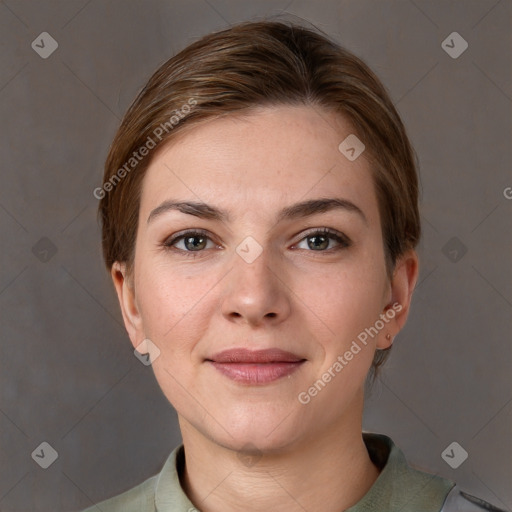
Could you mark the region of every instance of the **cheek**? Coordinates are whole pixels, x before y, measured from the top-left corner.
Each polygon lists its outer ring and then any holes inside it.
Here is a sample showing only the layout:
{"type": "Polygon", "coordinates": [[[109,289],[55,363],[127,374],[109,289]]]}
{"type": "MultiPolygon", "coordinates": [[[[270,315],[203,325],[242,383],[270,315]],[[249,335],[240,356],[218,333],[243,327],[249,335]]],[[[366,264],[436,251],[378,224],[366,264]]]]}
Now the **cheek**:
{"type": "Polygon", "coordinates": [[[208,286],[207,280],[203,280],[202,284],[195,280],[171,271],[168,266],[153,264],[145,264],[141,262],[136,289],[137,302],[147,337],[163,342],[174,337],[175,332],[191,322],[181,322],[184,318],[191,314],[204,293],[204,286],[208,286]]]}
{"type": "Polygon", "coordinates": [[[139,272],[141,284],[137,293],[138,300],[146,337],[152,340],[160,350],[159,357],[154,360],[152,367],[156,379],[162,391],[174,408],[184,417],[197,414],[199,418],[204,411],[197,399],[204,391],[198,386],[196,362],[194,360],[194,350],[200,339],[208,338],[208,327],[214,306],[208,293],[218,281],[204,276],[195,279],[179,271],[171,270],[166,266],[155,264],[146,266],[143,272],[139,272]]]}
{"type": "Polygon", "coordinates": [[[184,361],[189,361],[196,356],[195,348],[200,341],[212,337],[208,330],[211,324],[211,319],[220,306],[217,300],[216,286],[221,286],[221,275],[206,271],[194,276],[188,275],[186,269],[174,268],[167,264],[140,261],[139,284],[136,293],[145,336],[150,339],[159,347],[161,354],[158,363],[164,365],[172,371],[180,374],[186,372],[184,361]]]}
{"type": "Polygon", "coordinates": [[[342,345],[354,338],[360,332],[374,323],[383,309],[387,279],[384,262],[373,258],[358,257],[346,262],[342,265],[332,265],[328,270],[324,269],[302,275],[294,280],[293,289],[304,305],[321,320],[325,335],[324,339],[332,339],[332,342],[342,345]]]}
{"type": "Polygon", "coordinates": [[[329,382],[327,391],[322,393],[323,398],[318,400],[318,404],[332,401],[333,396],[342,409],[343,402],[354,395],[364,381],[373,360],[377,338],[373,329],[383,310],[383,299],[386,286],[386,276],[384,266],[361,265],[338,270],[327,276],[316,276],[316,286],[309,287],[303,282],[301,291],[308,299],[304,301],[315,314],[309,317],[316,322],[318,329],[312,330],[323,352],[323,357],[319,358],[313,369],[315,377],[312,381],[312,388],[308,388],[313,394],[317,392],[314,382],[329,382]],[[321,319],[320,323],[315,318],[321,319]]]}

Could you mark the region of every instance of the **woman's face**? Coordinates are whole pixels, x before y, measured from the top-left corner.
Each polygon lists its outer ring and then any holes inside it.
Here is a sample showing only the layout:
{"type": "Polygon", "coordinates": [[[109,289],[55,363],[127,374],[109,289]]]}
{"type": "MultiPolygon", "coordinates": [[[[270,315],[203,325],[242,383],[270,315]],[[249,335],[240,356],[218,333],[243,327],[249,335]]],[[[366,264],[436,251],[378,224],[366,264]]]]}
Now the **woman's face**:
{"type": "Polygon", "coordinates": [[[179,414],[182,429],[200,434],[224,446],[239,448],[250,443],[263,450],[277,449],[361,420],[362,388],[376,348],[389,346],[386,334],[396,335],[406,310],[391,304],[409,301],[401,279],[396,287],[387,277],[378,203],[365,153],[351,162],[337,147],[354,130],[341,116],[313,107],[284,107],[262,108],[246,117],[228,116],[193,127],[156,154],[144,178],[134,264],[134,295],[130,284],[113,272],[130,338],[135,347],[147,338],[161,351],[152,366],[162,390],[179,414]],[[170,203],[195,203],[191,206],[173,207],[170,203]]]}

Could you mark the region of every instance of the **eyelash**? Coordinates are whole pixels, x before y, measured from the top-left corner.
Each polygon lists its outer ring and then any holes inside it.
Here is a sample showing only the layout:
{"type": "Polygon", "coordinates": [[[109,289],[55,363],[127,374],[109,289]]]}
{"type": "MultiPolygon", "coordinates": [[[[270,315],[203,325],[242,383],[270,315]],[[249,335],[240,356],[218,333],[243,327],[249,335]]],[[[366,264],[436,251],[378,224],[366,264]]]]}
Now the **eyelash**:
{"type": "MultiPolygon", "coordinates": [[[[350,247],[352,244],[351,240],[344,234],[329,228],[317,228],[305,234],[295,245],[310,237],[321,235],[329,235],[330,240],[334,240],[340,244],[336,247],[320,251],[308,250],[308,252],[314,252],[332,254],[332,252],[338,251],[350,247]]],[[[188,236],[192,237],[196,236],[205,237],[210,240],[211,239],[207,231],[200,229],[194,229],[179,233],[171,237],[167,238],[164,242],[160,244],[165,250],[174,251],[178,251],[188,257],[194,258],[207,249],[192,251],[174,248],[174,244],[188,236]]]]}

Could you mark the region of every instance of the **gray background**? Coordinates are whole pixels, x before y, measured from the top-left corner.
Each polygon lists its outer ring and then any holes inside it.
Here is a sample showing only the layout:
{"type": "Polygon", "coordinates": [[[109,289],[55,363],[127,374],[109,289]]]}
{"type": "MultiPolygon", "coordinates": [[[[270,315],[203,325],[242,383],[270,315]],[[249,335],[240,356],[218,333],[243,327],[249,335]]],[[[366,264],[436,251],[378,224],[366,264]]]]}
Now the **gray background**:
{"type": "Polygon", "coordinates": [[[124,490],[157,472],[172,448],[180,441],[175,414],[157,387],[150,369],[136,360],[121,320],[116,298],[101,260],[94,188],[101,184],[103,161],[124,111],[158,65],[201,35],[239,21],[286,12],[311,21],[368,62],[385,83],[406,124],[421,164],[423,239],[419,248],[422,270],[409,323],[396,340],[393,353],[368,400],[364,420],[366,429],[389,434],[417,467],[455,480],[466,490],[512,511],[512,387],[511,383],[512,241],[512,201],[504,197],[511,184],[511,4],[510,0],[448,1],[238,1],[234,0],[124,1],[0,1],[0,54],[1,170],[0,207],[1,258],[0,271],[0,435],[0,511],[75,511],[124,490]],[[447,465],[440,453],[455,440],[470,454],[456,470],[447,465]],[[43,470],[30,456],[44,440],[58,452],[58,460],[43,470]],[[470,46],[455,60],[442,49],[441,42],[456,30],[470,46]],[[30,45],[45,30],[60,46],[49,58],[43,60],[30,45]]]}

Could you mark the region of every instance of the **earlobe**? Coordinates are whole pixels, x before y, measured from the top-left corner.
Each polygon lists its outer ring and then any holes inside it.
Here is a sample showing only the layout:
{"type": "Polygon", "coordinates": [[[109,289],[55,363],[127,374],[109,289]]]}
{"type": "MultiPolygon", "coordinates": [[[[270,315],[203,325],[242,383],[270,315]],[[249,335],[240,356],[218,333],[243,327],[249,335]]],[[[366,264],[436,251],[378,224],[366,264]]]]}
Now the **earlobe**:
{"type": "Polygon", "coordinates": [[[418,262],[418,256],[414,250],[409,250],[399,259],[396,265],[391,282],[391,299],[384,309],[384,315],[390,319],[377,342],[377,348],[384,349],[391,346],[395,337],[404,326],[409,313],[413,292],[417,282],[419,265],[418,262]]]}
{"type": "Polygon", "coordinates": [[[127,270],[125,263],[115,262],[112,266],[111,271],[111,275],[119,302],[126,330],[134,347],[136,347],[140,341],[144,336],[142,328],[142,323],[141,316],[135,298],[134,288],[127,270]]]}

